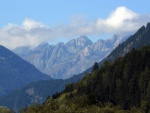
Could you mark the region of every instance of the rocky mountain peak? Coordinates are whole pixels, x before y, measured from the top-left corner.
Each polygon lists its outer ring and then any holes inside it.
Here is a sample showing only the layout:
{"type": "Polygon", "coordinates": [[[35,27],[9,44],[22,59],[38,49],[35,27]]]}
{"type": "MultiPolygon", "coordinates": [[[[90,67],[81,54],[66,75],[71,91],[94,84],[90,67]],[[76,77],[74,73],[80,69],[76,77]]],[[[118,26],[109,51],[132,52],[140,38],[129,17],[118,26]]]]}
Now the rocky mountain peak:
{"type": "MultiPolygon", "coordinates": [[[[44,73],[45,73],[55,78],[61,78],[65,79],[70,77],[75,74],[82,72],[88,68],[93,65],[94,62],[99,61],[103,58],[109,53],[111,52],[114,47],[114,43],[115,44],[117,39],[118,39],[116,35],[116,39],[111,39],[105,40],[101,39],[94,43],[86,36],[81,36],[79,37],[71,40],[67,43],[60,42],[55,45],[43,44],[40,45],[32,51],[29,52],[31,53],[23,57],[22,58],[33,64],[37,68],[44,73]]],[[[121,41],[123,40],[119,40],[118,45],[121,41]]],[[[22,53],[19,53],[20,57],[21,56],[20,54],[22,53]]]]}
{"type": "Polygon", "coordinates": [[[147,27],[145,28],[150,29],[150,23],[147,23],[147,27]]]}
{"type": "Polygon", "coordinates": [[[72,53],[78,53],[79,52],[89,45],[92,45],[93,44],[91,40],[90,39],[89,40],[87,36],[81,36],[78,38],[70,40],[67,44],[66,42],[66,44],[68,51],[72,53]]]}
{"type": "Polygon", "coordinates": [[[86,36],[80,36],[77,40],[77,44],[83,46],[91,45],[92,43],[92,41],[86,36]]]}
{"type": "MultiPolygon", "coordinates": [[[[138,34],[138,35],[144,32],[146,28],[144,27],[146,26],[142,26],[135,34],[135,35],[138,34]]],[[[147,27],[148,29],[148,26],[147,27]]]]}
{"type": "Polygon", "coordinates": [[[40,44],[37,48],[46,48],[50,45],[46,42],[44,42],[40,44]]]}
{"type": "Polygon", "coordinates": [[[70,40],[67,44],[67,45],[71,45],[84,47],[88,45],[91,45],[92,43],[93,42],[89,39],[88,38],[87,36],[80,36],[79,38],[70,40]]]}
{"type": "Polygon", "coordinates": [[[56,45],[56,47],[61,47],[65,45],[63,42],[58,42],[56,45]]]}

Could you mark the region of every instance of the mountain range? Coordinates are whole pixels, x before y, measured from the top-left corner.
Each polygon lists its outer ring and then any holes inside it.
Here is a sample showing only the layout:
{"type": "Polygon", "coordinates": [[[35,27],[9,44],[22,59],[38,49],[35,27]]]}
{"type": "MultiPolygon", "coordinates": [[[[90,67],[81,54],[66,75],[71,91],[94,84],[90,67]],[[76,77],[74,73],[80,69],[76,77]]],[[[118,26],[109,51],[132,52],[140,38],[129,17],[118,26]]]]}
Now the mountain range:
{"type": "MultiPolygon", "coordinates": [[[[77,82],[78,81],[83,78],[84,79],[85,74],[90,72],[91,69],[88,69],[88,70],[83,73],[82,73],[79,75],[77,75],[65,80],[56,80],[56,83],[54,78],[54,80],[47,80],[36,82],[34,82],[19,90],[15,91],[9,95],[4,97],[1,99],[0,100],[0,105],[6,106],[12,109],[16,108],[17,109],[21,109],[19,108],[24,107],[34,103],[34,102],[38,102],[42,103],[47,97],[48,95],[51,96],[52,96],[53,93],[57,92],[62,91],[67,83],[77,82]],[[23,104],[18,104],[21,103],[23,104]]],[[[122,57],[127,53],[133,48],[139,49],[140,48],[146,45],[150,45],[150,24],[148,23],[146,27],[144,26],[139,29],[135,34],[131,36],[125,41],[113,50],[109,55],[107,55],[109,56],[102,61],[98,63],[101,64],[107,60],[110,61],[114,61],[114,59],[116,59],[120,57],[122,57]],[[126,48],[130,48],[128,51],[122,51],[126,48]],[[129,45],[135,45],[130,47],[129,45]]],[[[107,68],[107,65],[106,66],[107,68]]],[[[117,67],[116,68],[117,70],[117,67]]],[[[85,83],[86,85],[86,82],[85,83]]]]}
{"type": "Polygon", "coordinates": [[[112,38],[105,40],[103,40],[101,39],[94,43],[89,39],[85,36],[82,36],[76,39],[73,39],[66,43],[60,42],[55,45],[50,45],[47,43],[43,43],[33,49],[30,49],[30,47],[20,47],[15,49],[14,52],[22,58],[32,64],[38,69],[42,72],[51,76],[52,78],[57,79],[66,79],[71,77],[84,71],[92,66],[94,62],[98,62],[102,60],[105,57],[116,47],[123,41],[128,37],[118,35],[114,35],[112,38]]]}

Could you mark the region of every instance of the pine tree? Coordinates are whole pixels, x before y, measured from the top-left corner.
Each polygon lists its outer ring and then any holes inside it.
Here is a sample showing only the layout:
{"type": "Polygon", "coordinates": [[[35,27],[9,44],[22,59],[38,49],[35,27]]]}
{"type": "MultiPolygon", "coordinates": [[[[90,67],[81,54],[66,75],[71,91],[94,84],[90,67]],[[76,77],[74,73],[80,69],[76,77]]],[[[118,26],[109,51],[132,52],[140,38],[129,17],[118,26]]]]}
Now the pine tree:
{"type": "Polygon", "coordinates": [[[94,72],[94,71],[99,69],[99,66],[97,62],[95,62],[93,66],[92,72],[94,72]]]}

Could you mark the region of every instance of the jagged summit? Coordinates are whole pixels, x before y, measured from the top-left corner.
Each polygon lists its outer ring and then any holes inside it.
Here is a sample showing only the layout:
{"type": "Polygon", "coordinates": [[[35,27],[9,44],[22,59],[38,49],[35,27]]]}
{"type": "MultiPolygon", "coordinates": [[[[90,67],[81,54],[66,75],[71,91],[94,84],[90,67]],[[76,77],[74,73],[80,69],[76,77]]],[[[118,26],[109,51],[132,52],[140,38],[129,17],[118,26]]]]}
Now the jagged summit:
{"type": "Polygon", "coordinates": [[[84,47],[88,45],[91,45],[92,43],[92,41],[86,36],[80,36],[79,38],[70,40],[66,45],[69,45],[67,46],[71,45],[84,47]]]}
{"type": "Polygon", "coordinates": [[[30,50],[27,52],[26,50],[26,53],[29,53],[24,55],[24,51],[19,51],[19,52],[15,50],[15,53],[32,64],[41,71],[53,77],[54,78],[62,78],[64,79],[69,78],[74,75],[80,73],[84,71],[88,68],[92,66],[94,62],[99,61],[100,61],[110,53],[114,47],[115,47],[123,40],[122,36],[121,38],[116,36],[106,40],[98,40],[97,42],[93,43],[88,37],[83,35],[75,39],[73,39],[69,41],[66,43],[60,42],[55,45],[42,44],[35,48],[30,51],[30,50]]]}
{"type": "Polygon", "coordinates": [[[148,23],[147,24],[146,28],[149,29],[150,29],[150,22],[148,23]]]}
{"type": "Polygon", "coordinates": [[[92,42],[87,36],[83,35],[78,38],[76,39],[78,40],[87,42],[92,43],[92,42]]]}
{"type": "Polygon", "coordinates": [[[39,47],[46,47],[50,45],[46,42],[44,42],[42,43],[37,47],[41,48],[39,47]]]}

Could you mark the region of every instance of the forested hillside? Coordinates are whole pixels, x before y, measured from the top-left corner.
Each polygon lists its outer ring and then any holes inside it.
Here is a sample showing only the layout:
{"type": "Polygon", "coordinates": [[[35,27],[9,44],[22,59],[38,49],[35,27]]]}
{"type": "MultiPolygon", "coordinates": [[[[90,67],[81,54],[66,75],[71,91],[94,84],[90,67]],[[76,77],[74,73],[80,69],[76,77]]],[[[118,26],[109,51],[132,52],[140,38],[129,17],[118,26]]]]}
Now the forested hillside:
{"type": "Polygon", "coordinates": [[[32,106],[26,109],[21,110],[21,112],[26,113],[65,113],[96,113],[94,112],[101,113],[148,113],[150,112],[149,107],[150,109],[150,46],[145,47],[147,46],[140,48],[140,50],[132,49],[130,53],[126,54],[124,57],[120,57],[113,62],[114,63],[106,61],[105,61],[100,69],[99,70],[98,66],[96,62],[93,67],[93,71],[89,74],[88,74],[80,81],[74,84],[71,84],[67,85],[65,89],[61,94],[57,93],[52,96],[54,98],[49,98],[46,102],[41,105],[38,105],[32,106]]]}

